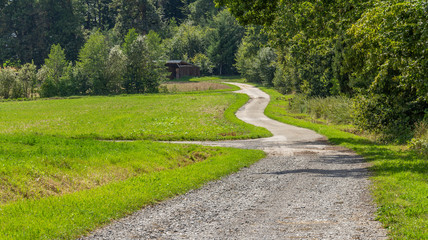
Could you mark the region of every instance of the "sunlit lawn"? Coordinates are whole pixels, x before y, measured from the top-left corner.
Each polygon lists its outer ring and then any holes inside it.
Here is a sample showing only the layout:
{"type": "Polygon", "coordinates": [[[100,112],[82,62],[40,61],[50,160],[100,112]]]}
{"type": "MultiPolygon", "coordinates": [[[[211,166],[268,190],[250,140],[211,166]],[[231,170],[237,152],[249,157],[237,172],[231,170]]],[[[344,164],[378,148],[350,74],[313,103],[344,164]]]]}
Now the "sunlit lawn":
{"type": "Polygon", "coordinates": [[[232,114],[227,114],[227,109],[233,113],[246,102],[247,97],[243,95],[237,95],[230,93],[196,93],[192,94],[160,94],[102,97],[84,97],[75,99],[45,100],[18,102],[0,102],[0,134],[33,134],[59,136],[78,138],[115,139],[186,140],[205,140],[251,138],[266,136],[271,134],[265,129],[254,127],[239,120],[232,114]]]}

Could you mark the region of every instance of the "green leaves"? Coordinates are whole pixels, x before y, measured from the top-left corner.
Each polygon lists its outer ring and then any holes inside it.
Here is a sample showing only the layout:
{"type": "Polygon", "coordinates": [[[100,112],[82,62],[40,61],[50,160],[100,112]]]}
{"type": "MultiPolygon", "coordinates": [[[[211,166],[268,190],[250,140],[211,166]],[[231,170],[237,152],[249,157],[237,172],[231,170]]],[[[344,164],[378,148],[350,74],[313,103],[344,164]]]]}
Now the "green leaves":
{"type": "Polygon", "coordinates": [[[241,24],[256,24],[260,25],[269,24],[274,21],[276,11],[278,7],[278,3],[283,1],[273,0],[215,0],[217,6],[223,6],[227,7],[230,11],[237,19],[241,24]]]}
{"type": "Polygon", "coordinates": [[[101,32],[97,31],[91,35],[79,53],[79,61],[76,66],[79,68],[83,78],[86,79],[86,83],[88,87],[87,91],[93,94],[106,94],[108,91],[107,87],[108,79],[106,75],[106,71],[108,66],[106,65],[108,57],[109,51],[105,37],[101,32]]]}
{"type": "Polygon", "coordinates": [[[354,68],[356,79],[370,77],[372,81],[367,89],[369,98],[364,102],[368,104],[357,105],[356,111],[363,114],[364,118],[358,118],[358,123],[360,127],[374,131],[398,132],[394,134],[402,135],[402,130],[413,127],[414,123],[423,118],[425,111],[428,107],[428,62],[426,58],[426,52],[428,48],[428,13],[421,1],[383,1],[377,3],[375,7],[367,10],[362,16],[347,32],[353,39],[352,49],[361,57],[362,64],[354,68]]]}

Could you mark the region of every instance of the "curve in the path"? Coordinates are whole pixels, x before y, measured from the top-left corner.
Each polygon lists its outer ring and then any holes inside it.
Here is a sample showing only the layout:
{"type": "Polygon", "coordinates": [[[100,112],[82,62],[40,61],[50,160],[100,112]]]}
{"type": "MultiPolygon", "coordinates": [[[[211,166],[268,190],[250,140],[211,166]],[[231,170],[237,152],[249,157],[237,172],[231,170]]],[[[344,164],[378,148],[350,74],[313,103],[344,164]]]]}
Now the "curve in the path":
{"type": "Polygon", "coordinates": [[[94,232],[84,239],[386,239],[387,233],[374,218],[375,209],[368,189],[370,185],[368,178],[367,165],[362,158],[347,150],[328,145],[322,136],[309,130],[295,127],[274,121],[266,117],[263,112],[269,101],[269,96],[255,87],[244,84],[235,84],[243,88],[239,92],[248,94],[252,99],[236,113],[239,118],[249,123],[266,128],[272,132],[274,136],[270,138],[237,141],[199,142],[207,145],[259,149],[264,149],[269,156],[250,167],[222,179],[208,184],[202,188],[154,206],[149,206],[132,215],[94,232]]]}

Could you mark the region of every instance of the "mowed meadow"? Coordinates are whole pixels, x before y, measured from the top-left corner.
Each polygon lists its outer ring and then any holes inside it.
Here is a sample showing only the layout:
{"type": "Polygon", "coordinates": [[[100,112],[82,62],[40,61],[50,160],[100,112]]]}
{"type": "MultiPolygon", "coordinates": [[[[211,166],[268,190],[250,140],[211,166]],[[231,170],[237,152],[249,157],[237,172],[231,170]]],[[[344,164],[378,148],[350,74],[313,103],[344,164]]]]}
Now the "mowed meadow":
{"type": "Polygon", "coordinates": [[[263,151],[208,147],[193,145],[164,143],[151,140],[208,140],[254,138],[272,135],[266,130],[246,124],[235,117],[233,113],[248,100],[247,96],[214,89],[201,92],[82,97],[62,99],[41,99],[33,101],[22,101],[0,102],[0,239],[73,239],[115,219],[122,217],[146,205],[154,203],[201,186],[208,181],[216,179],[250,165],[264,156],[263,151]]]}
{"type": "Polygon", "coordinates": [[[57,136],[76,138],[147,140],[210,140],[248,138],[257,138],[271,134],[265,130],[245,123],[235,118],[233,113],[248,100],[248,96],[225,93],[189,93],[187,94],[159,94],[99,97],[81,97],[73,99],[39,100],[35,101],[7,102],[0,103],[0,134],[31,134],[57,136]]]}

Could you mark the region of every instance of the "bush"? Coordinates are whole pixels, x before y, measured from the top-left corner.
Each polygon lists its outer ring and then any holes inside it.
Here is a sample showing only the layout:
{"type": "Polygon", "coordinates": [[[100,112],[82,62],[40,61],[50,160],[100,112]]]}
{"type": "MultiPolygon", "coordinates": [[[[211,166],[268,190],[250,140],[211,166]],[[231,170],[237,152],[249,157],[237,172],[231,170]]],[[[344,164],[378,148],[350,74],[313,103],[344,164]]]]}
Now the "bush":
{"type": "Polygon", "coordinates": [[[5,67],[7,68],[0,69],[0,97],[7,99],[11,97],[11,92],[17,77],[17,73],[15,69],[10,67],[5,67]]]}
{"type": "Polygon", "coordinates": [[[421,112],[425,109],[422,105],[415,108],[411,103],[400,101],[403,99],[395,98],[382,94],[374,94],[370,95],[361,95],[355,98],[354,103],[354,113],[355,123],[360,129],[368,131],[375,134],[379,134],[381,139],[387,141],[393,141],[404,142],[408,140],[412,137],[415,123],[422,119],[423,115],[421,112]]]}
{"type": "Polygon", "coordinates": [[[408,148],[422,155],[428,156],[428,118],[427,118],[415,124],[414,136],[408,143],[408,148]]]}
{"type": "Polygon", "coordinates": [[[30,98],[34,97],[36,84],[37,82],[37,70],[36,66],[32,63],[27,63],[22,66],[18,73],[18,78],[19,80],[22,84],[23,89],[22,89],[24,97],[29,98],[30,98]]]}

